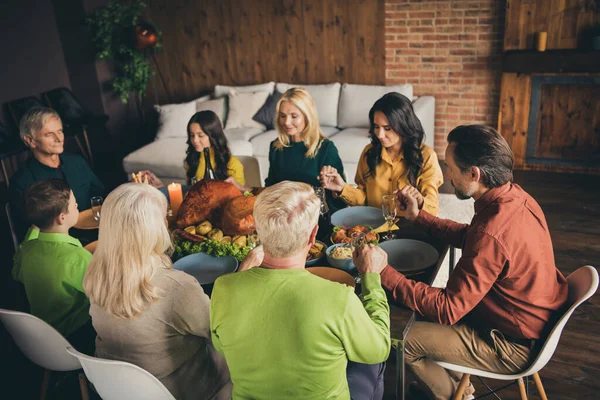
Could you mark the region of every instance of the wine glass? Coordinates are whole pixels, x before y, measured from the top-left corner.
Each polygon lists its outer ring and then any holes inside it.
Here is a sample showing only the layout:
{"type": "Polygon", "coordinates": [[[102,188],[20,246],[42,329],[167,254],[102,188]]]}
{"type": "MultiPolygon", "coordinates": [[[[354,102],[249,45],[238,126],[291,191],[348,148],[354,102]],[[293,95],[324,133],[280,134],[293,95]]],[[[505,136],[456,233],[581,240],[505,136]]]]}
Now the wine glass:
{"type": "Polygon", "coordinates": [[[91,205],[92,213],[94,220],[99,222],[100,219],[101,209],[103,202],[103,198],[100,196],[95,196],[90,199],[91,205]]]}
{"type": "Polygon", "coordinates": [[[261,244],[261,242],[257,234],[255,224],[254,222],[253,222],[249,224],[249,229],[250,233],[248,236],[247,245],[251,250],[257,247],[261,244]]]}
{"type": "Polygon", "coordinates": [[[326,202],[325,188],[321,187],[313,187],[315,193],[320,200],[320,207],[319,211],[321,216],[325,217],[329,211],[327,201],[326,202]]]}
{"type": "Polygon", "coordinates": [[[386,234],[382,239],[385,240],[390,240],[396,236],[390,232],[393,225],[394,221],[396,217],[396,197],[393,195],[384,195],[382,199],[382,212],[384,217],[387,222],[388,226],[388,230],[386,234]]]}

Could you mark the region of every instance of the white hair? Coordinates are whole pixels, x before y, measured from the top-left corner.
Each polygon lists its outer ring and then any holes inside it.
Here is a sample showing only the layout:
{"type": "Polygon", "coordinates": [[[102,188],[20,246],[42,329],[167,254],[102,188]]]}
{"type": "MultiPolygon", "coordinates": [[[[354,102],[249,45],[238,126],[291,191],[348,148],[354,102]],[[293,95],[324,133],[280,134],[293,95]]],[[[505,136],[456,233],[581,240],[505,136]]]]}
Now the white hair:
{"type": "Polygon", "coordinates": [[[20,136],[23,141],[26,136],[32,136],[36,132],[42,130],[47,120],[52,117],[56,118],[60,121],[61,119],[58,113],[54,110],[49,108],[42,107],[38,107],[30,110],[21,118],[19,126],[19,132],[20,136]]]}
{"type": "Polygon", "coordinates": [[[171,268],[172,264],[166,253],[170,251],[172,246],[166,223],[167,199],[162,193],[150,185],[138,183],[127,183],[118,187],[107,196],[101,211],[98,246],[89,265],[83,281],[83,287],[91,302],[102,308],[107,314],[122,318],[132,318],[141,313],[153,302],[159,298],[158,290],[150,283],[155,268],[163,266],[171,268]]]}
{"type": "Polygon", "coordinates": [[[275,258],[284,258],[293,255],[307,245],[311,233],[318,222],[320,201],[309,184],[289,181],[285,181],[262,190],[255,202],[253,214],[258,235],[264,247],[264,252],[275,258]]]}

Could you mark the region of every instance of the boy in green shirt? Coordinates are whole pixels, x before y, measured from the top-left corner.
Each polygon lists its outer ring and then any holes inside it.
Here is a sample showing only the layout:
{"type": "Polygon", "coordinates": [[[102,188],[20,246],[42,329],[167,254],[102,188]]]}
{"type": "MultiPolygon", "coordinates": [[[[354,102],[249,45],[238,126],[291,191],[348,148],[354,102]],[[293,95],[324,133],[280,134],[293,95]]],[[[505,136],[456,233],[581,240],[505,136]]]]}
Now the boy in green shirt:
{"type": "Polygon", "coordinates": [[[225,356],[231,375],[234,399],[345,399],[356,398],[381,399],[383,392],[383,369],[390,350],[390,326],[389,307],[377,273],[370,273],[374,258],[386,266],[388,257],[381,249],[368,247],[359,249],[356,261],[365,265],[360,299],[352,288],[316,277],[304,269],[306,256],[317,235],[320,202],[308,184],[285,181],[265,189],[257,198],[254,208],[256,228],[263,245],[264,257],[255,258],[256,252],[250,253],[251,262],[244,262],[240,268],[246,270],[220,277],[215,283],[211,298],[210,323],[214,347],[225,356]]]}
{"type": "Polygon", "coordinates": [[[68,234],[69,229],[77,223],[79,213],[74,195],[66,181],[58,179],[47,179],[35,183],[25,192],[24,209],[28,221],[33,224],[15,256],[12,274],[15,279],[21,281],[24,285],[32,314],[47,322],[56,329],[81,351],[88,352],[93,348],[95,333],[91,327],[89,312],[89,301],[82,287],[82,280],[92,255],[84,249],[79,241],[68,234]]]}

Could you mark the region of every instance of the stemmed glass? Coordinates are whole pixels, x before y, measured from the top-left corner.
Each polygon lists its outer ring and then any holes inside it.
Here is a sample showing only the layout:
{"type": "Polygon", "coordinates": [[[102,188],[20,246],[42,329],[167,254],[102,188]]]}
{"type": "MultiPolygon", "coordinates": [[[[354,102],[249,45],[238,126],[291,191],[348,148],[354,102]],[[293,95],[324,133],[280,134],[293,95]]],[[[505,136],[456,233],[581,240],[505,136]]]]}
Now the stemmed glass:
{"type": "Polygon", "coordinates": [[[322,217],[325,217],[329,211],[328,206],[326,201],[325,188],[321,187],[313,187],[315,193],[320,200],[320,208],[319,212],[322,217]]]}
{"type": "Polygon", "coordinates": [[[382,239],[387,241],[395,238],[395,235],[391,233],[392,226],[396,217],[396,197],[393,195],[384,195],[382,199],[382,212],[384,217],[387,222],[388,226],[388,230],[386,234],[382,239]]]}
{"type": "Polygon", "coordinates": [[[252,223],[249,226],[250,233],[248,236],[247,246],[251,249],[253,249],[257,247],[261,244],[261,242],[257,234],[255,225],[256,224],[252,223]]]}
{"type": "Polygon", "coordinates": [[[91,202],[92,215],[93,215],[94,220],[99,222],[100,218],[102,204],[104,199],[100,196],[96,196],[91,198],[90,202],[91,202]]]}

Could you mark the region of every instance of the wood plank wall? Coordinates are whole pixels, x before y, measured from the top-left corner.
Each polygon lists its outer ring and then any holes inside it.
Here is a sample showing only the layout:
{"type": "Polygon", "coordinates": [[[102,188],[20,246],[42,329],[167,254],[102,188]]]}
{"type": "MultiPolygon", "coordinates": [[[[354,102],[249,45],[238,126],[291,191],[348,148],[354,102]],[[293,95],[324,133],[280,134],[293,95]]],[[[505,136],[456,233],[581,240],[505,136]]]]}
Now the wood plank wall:
{"type": "Polygon", "coordinates": [[[245,85],[271,81],[313,84],[335,82],[344,82],[364,84],[385,84],[384,0],[148,0],[148,17],[162,30],[164,51],[157,54],[157,63],[165,78],[167,90],[157,81],[156,86],[159,103],[188,101],[212,90],[216,84],[233,85],[245,85]]]}
{"type": "MultiPolygon", "coordinates": [[[[506,0],[506,9],[504,51],[534,49],[534,33],[540,31],[548,31],[548,49],[568,49],[581,47],[581,41],[587,29],[600,22],[600,9],[594,0],[506,0]]],[[[498,129],[510,144],[515,156],[515,167],[525,169],[548,170],[570,172],[600,173],[600,169],[591,169],[575,167],[562,167],[543,165],[529,165],[525,162],[529,113],[530,109],[531,74],[503,73],[502,77],[500,105],[498,119],[498,129]]],[[[569,74],[572,75],[588,76],[591,74],[569,74]]]]}
{"type": "Polygon", "coordinates": [[[506,11],[504,43],[504,50],[515,50],[534,49],[535,32],[544,31],[548,32],[547,49],[570,49],[584,46],[585,32],[598,21],[597,0],[506,0],[506,11]]]}

